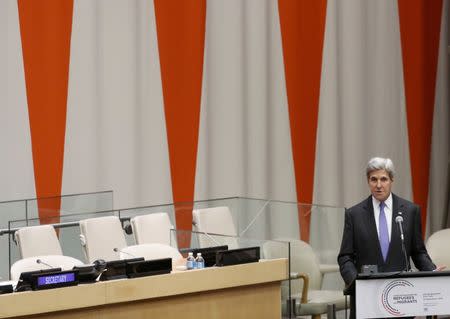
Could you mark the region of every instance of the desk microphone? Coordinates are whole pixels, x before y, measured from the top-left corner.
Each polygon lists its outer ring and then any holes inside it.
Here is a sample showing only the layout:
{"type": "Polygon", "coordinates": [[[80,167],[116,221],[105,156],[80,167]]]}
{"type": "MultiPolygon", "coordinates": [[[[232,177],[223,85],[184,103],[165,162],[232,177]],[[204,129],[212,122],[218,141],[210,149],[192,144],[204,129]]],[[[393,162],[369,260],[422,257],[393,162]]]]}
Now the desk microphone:
{"type": "Polygon", "coordinates": [[[101,280],[101,277],[104,272],[107,271],[106,265],[107,265],[106,261],[102,259],[97,259],[92,262],[92,265],[97,274],[96,275],[95,281],[97,282],[101,280]]]}
{"type": "Polygon", "coordinates": [[[45,265],[46,266],[50,268],[50,269],[54,268],[56,267],[54,267],[49,264],[45,262],[40,259],[36,259],[36,263],[39,264],[45,265]]]}
{"type": "Polygon", "coordinates": [[[131,256],[133,258],[137,258],[136,256],[132,254],[125,251],[122,250],[124,249],[119,249],[116,247],[117,248],[113,248],[113,251],[120,254],[121,253],[131,256]]]}
{"type": "Polygon", "coordinates": [[[407,256],[406,251],[404,240],[404,235],[403,228],[402,223],[403,225],[403,217],[401,216],[400,215],[403,213],[399,212],[399,216],[398,215],[395,219],[395,221],[398,225],[400,231],[400,235],[402,246],[402,250],[404,255],[405,261],[406,271],[409,271],[410,269],[409,261],[407,256]]]}
{"type": "MultiPolygon", "coordinates": [[[[203,234],[215,244],[218,246],[222,245],[223,244],[219,242],[213,237],[206,232],[204,231],[200,231],[198,232],[203,234]]],[[[194,221],[192,221],[192,225],[195,227],[197,227],[197,223],[194,221]]]]}

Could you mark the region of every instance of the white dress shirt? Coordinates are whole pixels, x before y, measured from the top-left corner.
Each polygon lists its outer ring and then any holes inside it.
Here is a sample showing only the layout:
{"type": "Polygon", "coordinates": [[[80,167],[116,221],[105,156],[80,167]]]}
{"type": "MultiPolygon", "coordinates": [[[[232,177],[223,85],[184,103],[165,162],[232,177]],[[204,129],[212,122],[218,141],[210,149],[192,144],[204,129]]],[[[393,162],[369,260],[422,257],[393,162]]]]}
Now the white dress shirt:
{"type": "MultiPolygon", "coordinates": [[[[389,197],[384,201],[385,205],[384,210],[386,218],[388,229],[389,239],[389,243],[391,240],[391,236],[392,230],[391,232],[392,224],[392,216],[393,206],[392,193],[390,193],[389,197]]],[[[382,203],[372,196],[372,201],[374,210],[374,214],[377,230],[377,234],[379,234],[379,223],[380,207],[380,203],[382,203]]]]}

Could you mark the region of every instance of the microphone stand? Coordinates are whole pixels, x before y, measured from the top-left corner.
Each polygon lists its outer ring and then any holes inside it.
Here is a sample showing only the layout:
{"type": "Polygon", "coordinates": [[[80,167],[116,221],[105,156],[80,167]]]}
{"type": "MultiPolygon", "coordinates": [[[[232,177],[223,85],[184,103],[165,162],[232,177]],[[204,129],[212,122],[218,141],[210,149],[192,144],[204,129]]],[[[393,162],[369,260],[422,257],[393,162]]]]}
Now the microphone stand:
{"type": "MultiPolygon", "coordinates": [[[[214,244],[218,246],[222,245],[222,243],[221,243],[213,237],[210,234],[205,231],[196,231],[200,234],[203,234],[214,244]]],[[[192,221],[192,225],[195,227],[197,227],[197,223],[194,221],[192,221]]],[[[221,235],[224,236],[228,236],[226,235],[221,235]]]]}
{"type": "Polygon", "coordinates": [[[113,251],[119,253],[119,257],[120,259],[120,254],[123,254],[121,253],[131,256],[133,258],[138,258],[132,254],[125,251],[123,249],[113,248],[113,251]]]}
{"type": "Polygon", "coordinates": [[[36,259],[36,263],[39,264],[45,265],[46,266],[50,268],[50,269],[54,268],[56,267],[54,267],[49,264],[45,262],[40,259],[36,259]]]}
{"type": "Polygon", "coordinates": [[[397,216],[395,220],[396,221],[398,225],[400,230],[400,234],[402,247],[402,251],[404,256],[405,262],[406,272],[408,272],[411,270],[409,260],[406,251],[406,249],[404,241],[404,234],[402,225],[403,219],[403,217],[401,216],[397,216]]]}
{"type": "Polygon", "coordinates": [[[408,257],[407,257],[405,245],[403,239],[402,242],[402,250],[404,255],[406,266],[406,272],[409,272],[411,270],[408,257]]]}

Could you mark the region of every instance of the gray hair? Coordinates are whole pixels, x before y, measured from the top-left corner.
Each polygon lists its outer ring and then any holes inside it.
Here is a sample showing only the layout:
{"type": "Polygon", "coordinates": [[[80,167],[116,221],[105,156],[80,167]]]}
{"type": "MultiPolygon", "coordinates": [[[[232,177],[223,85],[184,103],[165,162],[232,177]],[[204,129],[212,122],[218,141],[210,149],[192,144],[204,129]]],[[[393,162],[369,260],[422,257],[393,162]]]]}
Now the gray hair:
{"type": "Polygon", "coordinates": [[[395,170],[394,165],[391,159],[387,158],[386,158],[375,157],[370,159],[367,165],[366,170],[366,175],[368,179],[369,177],[371,172],[378,170],[384,170],[388,173],[391,180],[393,180],[395,174],[395,170]]]}

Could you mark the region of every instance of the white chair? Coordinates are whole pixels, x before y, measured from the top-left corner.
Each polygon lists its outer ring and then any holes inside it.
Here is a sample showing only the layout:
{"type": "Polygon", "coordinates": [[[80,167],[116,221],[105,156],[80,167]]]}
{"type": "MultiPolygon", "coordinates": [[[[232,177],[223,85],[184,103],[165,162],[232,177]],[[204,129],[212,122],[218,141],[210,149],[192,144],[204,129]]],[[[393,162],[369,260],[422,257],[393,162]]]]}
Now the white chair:
{"type": "Polygon", "coordinates": [[[172,231],[174,228],[167,213],[163,212],[158,213],[154,213],[145,215],[136,216],[130,219],[130,222],[135,240],[136,244],[160,243],[161,244],[172,245],[173,247],[177,247],[176,237],[174,231],[172,231]]]}
{"type": "Polygon", "coordinates": [[[81,220],[79,224],[80,226],[80,239],[87,261],[90,263],[98,259],[102,259],[108,261],[119,259],[119,251],[125,247],[126,247],[126,241],[120,220],[117,216],[108,216],[104,217],[100,217],[81,220]]]}
{"type": "Polygon", "coordinates": [[[148,243],[150,244],[145,244],[129,246],[124,248],[120,251],[120,259],[127,259],[131,258],[142,257],[146,260],[158,259],[165,258],[172,258],[172,264],[175,265],[181,261],[183,257],[177,249],[169,245],[157,243],[148,243]]]}
{"type": "Polygon", "coordinates": [[[447,250],[450,243],[450,229],[444,229],[436,232],[431,235],[428,239],[426,243],[426,247],[428,252],[434,263],[438,266],[446,266],[447,269],[450,269],[450,255],[447,250]]]}
{"type": "Polygon", "coordinates": [[[11,266],[10,272],[12,281],[18,281],[21,273],[23,272],[47,269],[52,268],[60,268],[63,270],[71,270],[75,266],[83,265],[83,262],[75,258],[67,256],[59,255],[43,255],[41,256],[35,256],[22,259],[18,260],[11,266]]]}
{"type": "Polygon", "coordinates": [[[222,206],[223,207],[218,207],[199,209],[193,210],[193,230],[198,232],[205,233],[205,235],[199,234],[199,241],[200,247],[204,247],[227,244],[231,250],[239,247],[237,238],[238,234],[230,211],[228,207],[222,206]],[[214,234],[219,234],[229,236],[229,237],[214,236],[214,234]]]}
{"type": "Polygon", "coordinates": [[[14,236],[17,243],[19,247],[21,258],[25,258],[30,257],[41,255],[62,255],[62,249],[55,230],[53,226],[49,225],[41,225],[39,226],[35,226],[25,227],[21,228],[15,232],[14,236]]]}
{"type": "MultiPolygon", "coordinates": [[[[317,256],[310,245],[298,239],[280,238],[276,241],[290,242],[291,272],[291,297],[296,302],[293,311],[295,316],[303,316],[310,315],[314,318],[320,318],[320,314],[326,314],[328,310],[328,305],[335,305],[336,311],[345,309],[345,298],[342,290],[322,290],[322,283],[324,275],[327,273],[339,272],[339,265],[324,265],[320,264],[317,256]]],[[[274,241],[263,243],[263,251],[265,258],[271,259],[278,258],[287,258],[287,244],[274,241]]],[[[283,307],[287,306],[285,301],[289,299],[289,289],[288,282],[282,282],[282,291],[283,307]]],[[[283,308],[285,316],[287,308],[283,308]]]]}

